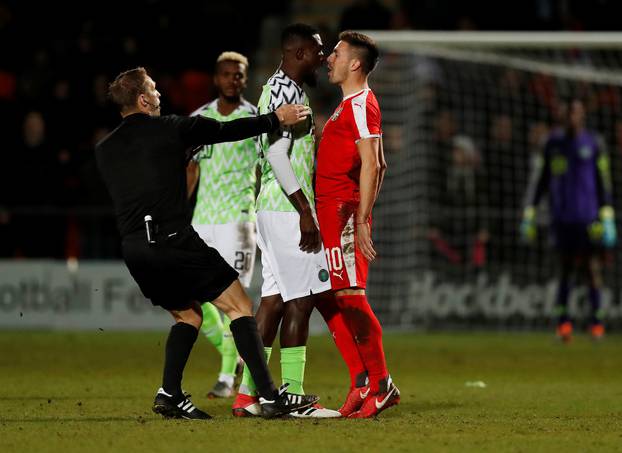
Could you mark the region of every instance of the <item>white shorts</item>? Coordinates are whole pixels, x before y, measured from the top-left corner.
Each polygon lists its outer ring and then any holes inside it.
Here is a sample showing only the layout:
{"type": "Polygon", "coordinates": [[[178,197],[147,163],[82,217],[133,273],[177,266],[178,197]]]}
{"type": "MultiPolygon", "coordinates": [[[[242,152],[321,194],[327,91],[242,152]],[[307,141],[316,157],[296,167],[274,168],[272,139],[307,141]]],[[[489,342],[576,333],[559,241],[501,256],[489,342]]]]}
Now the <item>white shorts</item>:
{"type": "Polygon", "coordinates": [[[233,222],[233,223],[210,225],[193,225],[194,229],[207,245],[216,249],[229,265],[233,267],[239,274],[239,279],[242,285],[247,288],[250,286],[254,265],[256,253],[256,230],[255,223],[251,222],[233,222]]]}
{"type": "Polygon", "coordinates": [[[306,253],[300,250],[299,244],[300,240],[299,214],[295,212],[285,212],[261,211],[257,214],[257,243],[262,253],[261,257],[263,282],[262,287],[262,297],[280,294],[284,302],[294,299],[330,290],[331,288],[325,254],[323,247],[318,253],[306,253]]]}

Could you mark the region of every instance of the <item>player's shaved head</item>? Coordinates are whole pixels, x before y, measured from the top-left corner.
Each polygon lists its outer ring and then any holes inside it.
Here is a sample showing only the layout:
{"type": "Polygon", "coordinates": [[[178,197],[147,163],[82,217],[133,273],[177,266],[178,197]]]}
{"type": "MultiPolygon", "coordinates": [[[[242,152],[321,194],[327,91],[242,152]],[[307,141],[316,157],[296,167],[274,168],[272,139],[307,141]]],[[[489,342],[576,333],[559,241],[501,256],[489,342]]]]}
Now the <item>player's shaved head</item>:
{"type": "Polygon", "coordinates": [[[314,27],[307,24],[300,23],[296,23],[288,26],[284,29],[281,35],[281,46],[282,50],[290,50],[301,45],[301,43],[306,41],[312,43],[316,42],[315,41],[314,35],[319,35],[319,31],[314,27]]]}
{"type": "Polygon", "coordinates": [[[282,59],[281,69],[290,77],[300,84],[305,83],[311,86],[315,86],[317,82],[317,70],[324,64],[323,44],[318,30],[310,25],[300,23],[296,23],[288,26],[284,29],[281,36],[282,54],[282,59]]]}
{"type": "Polygon", "coordinates": [[[354,31],[348,30],[340,33],[339,40],[348,43],[354,55],[353,56],[359,60],[361,64],[361,69],[366,75],[372,72],[378,63],[379,57],[379,50],[374,40],[368,36],[354,31]]]}

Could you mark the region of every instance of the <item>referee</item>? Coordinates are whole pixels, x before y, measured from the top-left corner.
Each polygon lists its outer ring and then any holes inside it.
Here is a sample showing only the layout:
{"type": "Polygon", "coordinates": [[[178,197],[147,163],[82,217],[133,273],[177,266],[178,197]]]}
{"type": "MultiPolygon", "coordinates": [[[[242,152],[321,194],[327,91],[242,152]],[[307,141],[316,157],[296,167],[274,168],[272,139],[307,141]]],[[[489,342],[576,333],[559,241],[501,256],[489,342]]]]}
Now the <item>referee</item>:
{"type": "Polygon", "coordinates": [[[226,263],[216,250],[206,245],[191,227],[186,197],[186,162],[203,145],[238,140],[274,131],[281,127],[295,124],[308,117],[309,109],[300,105],[286,105],[270,114],[223,123],[202,117],[160,116],[160,96],[155,83],[143,68],[139,67],[119,74],[109,87],[109,94],[113,102],[118,105],[123,119],[120,125],[96,146],[97,164],[113,201],[125,263],[147,299],[168,311],[175,320],[166,343],[162,386],[156,394],[153,410],[168,418],[207,419],[212,417],[194,406],[181,387],[183,371],[202,322],[202,311],[198,301],[210,300],[231,319],[231,329],[238,351],[248,366],[258,389],[263,416],[270,418],[312,405],[318,397],[296,395],[286,392],[286,387],[277,390],[268,371],[250,300],[239,283],[237,272],[226,263]]]}

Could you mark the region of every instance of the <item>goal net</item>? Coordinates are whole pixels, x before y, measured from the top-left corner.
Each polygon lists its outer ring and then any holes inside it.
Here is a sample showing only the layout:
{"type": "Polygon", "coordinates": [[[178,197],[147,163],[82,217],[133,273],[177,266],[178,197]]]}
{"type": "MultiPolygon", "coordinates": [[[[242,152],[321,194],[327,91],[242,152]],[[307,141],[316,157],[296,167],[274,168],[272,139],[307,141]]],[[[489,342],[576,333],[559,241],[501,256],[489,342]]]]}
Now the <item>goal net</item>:
{"type": "MultiPolygon", "coordinates": [[[[370,79],[382,108],[385,152],[389,166],[374,214],[375,243],[380,256],[370,272],[369,291],[371,303],[386,327],[418,327],[486,325],[501,327],[531,328],[554,323],[557,259],[548,236],[546,202],[538,210],[539,231],[537,244],[531,246],[521,243],[518,228],[530,175],[548,133],[560,124],[556,108],[560,100],[579,95],[586,103],[588,128],[599,134],[610,155],[618,217],[622,216],[616,189],[622,186],[621,156],[622,144],[622,33],[462,33],[370,32],[381,48],[381,62],[370,79]]],[[[622,325],[620,298],[622,268],[615,249],[604,261],[605,287],[602,300],[607,324],[622,325]]],[[[580,279],[571,294],[569,311],[579,323],[587,317],[586,292],[580,279]]]]}

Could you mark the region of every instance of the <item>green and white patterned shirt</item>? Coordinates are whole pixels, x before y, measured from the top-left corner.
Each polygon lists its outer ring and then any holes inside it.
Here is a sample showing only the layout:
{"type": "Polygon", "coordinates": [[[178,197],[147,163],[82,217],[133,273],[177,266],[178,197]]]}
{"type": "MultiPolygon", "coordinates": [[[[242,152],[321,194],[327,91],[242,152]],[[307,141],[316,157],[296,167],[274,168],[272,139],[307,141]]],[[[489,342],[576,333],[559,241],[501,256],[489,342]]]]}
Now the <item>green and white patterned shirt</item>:
{"type": "MultiPolygon", "coordinates": [[[[196,225],[209,225],[236,222],[255,222],[255,199],[257,155],[258,151],[258,138],[249,138],[236,142],[222,143],[204,146],[194,157],[200,168],[200,174],[198,184],[197,200],[192,219],[192,223],[196,225]]],[[[257,108],[244,99],[237,109],[227,116],[220,115],[217,108],[217,100],[203,106],[191,115],[200,115],[223,122],[248,117],[257,116],[257,108]]]]}
{"type": "MultiPolygon", "coordinates": [[[[265,156],[271,143],[280,136],[293,138],[288,154],[295,176],[310,204],[314,207],[313,175],[315,164],[315,144],[313,116],[311,114],[307,120],[293,127],[282,130],[272,135],[265,134],[261,136],[260,141],[261,150],[260,159],[261,171],[262,171],[260,192],[257,198],[256,205],[257,211],[295,212],[296,210],[276,179],[271,167],[265,156]]],[[[275,110],[283,104],[298,104],[309,105],[309,99],[305,92],[280,69],[267,81],[263,88],[258,105],[261,115],[275,110]]]]}

